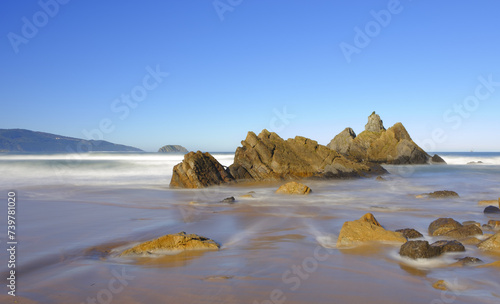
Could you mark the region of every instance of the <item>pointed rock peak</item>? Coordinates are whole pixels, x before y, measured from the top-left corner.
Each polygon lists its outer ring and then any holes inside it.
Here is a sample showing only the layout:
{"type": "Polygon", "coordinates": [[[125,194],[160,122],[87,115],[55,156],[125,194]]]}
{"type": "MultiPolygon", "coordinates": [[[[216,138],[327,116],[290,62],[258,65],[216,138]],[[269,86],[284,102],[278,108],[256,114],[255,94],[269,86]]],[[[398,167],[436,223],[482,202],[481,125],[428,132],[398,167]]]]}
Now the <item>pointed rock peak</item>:
{"type": "Polygon", "coordinates": [[[341,134],[345,134],[345,135],[350,137],[354,139],[357,135],[356,134],[352,128],[349,127],[345,129],[341,132],[341,134]]]}
{"type": "Polygon", "coordinates": [[[384,131],[386,130],[383,125],[383,122],[378,114],[375,113],[375,110],[368,118],[368,122],[365,126],[365,131],[378,132],[384,131]]]}

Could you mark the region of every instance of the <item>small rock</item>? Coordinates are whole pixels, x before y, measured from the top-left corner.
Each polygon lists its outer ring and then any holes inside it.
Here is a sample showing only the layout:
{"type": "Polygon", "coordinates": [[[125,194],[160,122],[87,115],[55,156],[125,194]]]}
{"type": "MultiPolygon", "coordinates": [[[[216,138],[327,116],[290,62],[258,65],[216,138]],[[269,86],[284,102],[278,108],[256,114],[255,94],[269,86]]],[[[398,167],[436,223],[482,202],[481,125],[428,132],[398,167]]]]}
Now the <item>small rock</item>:
{"type": "Polygon", "coordinates": [[[489,206],[485,208],[484,211],[485,214],[499,214],[500,212],[500,208],[493,206],[489,206]]]}
{"type": "Polygon", "coordinates": [[[481,164],[484,162],[480,161],[475,162],[477,161],[474,161],[466,163],[469,165],[477,164],[481,164]]]}
{"type": "Polygon", "coordinates": [[[399,252],[400,256],[408,257],[413,259],[424,258],[430,258],[438,256],[441,254],[440,248],[433,246],[429,245],[428,241],[423,241],[420,240],[416,241],[409,241],[402,245],[399,252]]]}
{"type": "Polygon", "coordinates": [[[400,233],[386,230],[382,227],[371,213],[367,213],[358,220],[345,222],[342,227],[337,242],[337,247],[347,247],[357,245],[360,243],[370,241],[382,241],[403,243],[406,242],[406,238],[400,233]]]}
{"type": "Polygon", "coordinates": [[[312,191],[309,187],[303,184],[296,182],[289,182],[279,187],[276,193],[283,194],[290,194],[295,195],[293,194],[300,195],[306,195],[311,193],[312,191]]]}
{"type": "Polygon", "coordinates": [[[459,242],[454,240],[452,241],[441,240],[429,245],[432,247],[438,248],[440,252],[440,253],[451,252],[464,252],[465,248],[462,243],[459,242]]]}
{"type": "Polygon", "coordinates": [[[440,280],[436,281],[433,285],[432,284],[433,288],[440,290],[446,291],[447,290],[446,283],[444,280],[440,280]]]}
{"type": "Polygon", "coordinates": [[[477,225],[473,224],[471,225],[467,225],[447,232],[440,235],[453,238],[462,239],[470,236],[481,235],[483,234],[482,230],[477,225]]]}
{"type": "Polygon", "coordinates": [[[386,181],[386,179],[381,176],[377,176],[376,180],[379,181],[386,181]]]}
{"type": "Polygon", "coordinates": [[[433,236],[437,236],[442,235],[452,230],[457,229],[463,227],[461,226],[463,225],[451,218],[439,218],[430,224],[428,229],[429,235],[433,236]]]}
{"type": "Polygon", "coordinates": [[[483,263],[483,261],[481,259],[473,257],[463,257],[465,258],[457,259],[459,263],[463,265],[464,266],[473,265],[481,263],[483,263]]]}
{"type": "Polygon", "coordinates": [[[240,196],[242,198],[251,198],[255,197],[251,194],[245,194],[240,196]]]}
{"type": "Polygon", "coordinates": [[[221,201],[221,203],[223,203],[234,204],[236,200],[235,199],[232,195],[231,197],[226,198],[221,201]]]}
{"type": "Polygon", "coordinates": [[[219,250],[220,245],[208,238],[194,234],[187,235],[184,231],[179,233],[166,235],[156,239],[142,243],[129,249],[124,251],[120,256],[129,255],[145,255],[160,254],[166,251],[203,250],[219,250]]]}
{"type": "Polygon", "coordinates": [[[430,198],[444,198],[455,197],[459,197],[459,196],[456,192],[447,190],[442,190],[444,191],[436,191],[431,193],[427,193],[427,196],[430,198]]]}
{"type": "Polygon", "coordinates": [[[498,205],[498,201],[496,200],[482,200],[478,202],[478,205],[484,205],[488,206],[491,205],[493,206],[498,205]]]}
{"type": "Polygon", "coordinates": [[[431,163],[437,163],[446,164],[446,163],[439,155],[435,154],[434,155],[431,159],[431,163]]]}
{"type": "Polygon", "coordinates": [[[423,237],[423,236],[421,233],[414,229],[410,228],[403,228],[405,229],[400,229],[395,231],[398,232],[402,233],[405,238],[409,239],[413,239],[423,237]]]}
{"type": "Polygon", "coordinates": [[[492,226],[488,224],[484,224],[483,226],[482,224],[482,229],[485,231],[492,231],[494,230],[493,226],[492,226]]]}

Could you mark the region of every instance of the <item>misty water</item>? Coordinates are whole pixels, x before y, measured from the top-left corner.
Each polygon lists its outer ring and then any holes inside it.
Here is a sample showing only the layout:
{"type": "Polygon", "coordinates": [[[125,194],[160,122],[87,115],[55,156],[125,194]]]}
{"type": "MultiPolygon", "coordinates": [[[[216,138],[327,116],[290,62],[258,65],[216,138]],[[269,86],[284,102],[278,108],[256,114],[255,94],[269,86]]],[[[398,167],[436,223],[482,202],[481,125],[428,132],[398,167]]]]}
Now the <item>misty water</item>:
{"type": "MultiPolygon", "coordinates": [[[[459,258],[467,256],[477,257],[489,264],[500,257],[485,253],[470,245],[466,245],[467,252],[447,254],[435,259],[413,261],[399,257],[399,246],[391,244],[376,244],[341,250],[334,248],[343,222],[357,219],[370,211],[386,229],[415,228],[429,241],[439,240],[426,234],[429,223],[440,217],[451,217],[460,222],[472,220],[483,224],[494,218],[484,215],[478,200],[496,200],[500,195],[500,153],[440,153],[449,165],[384,166],[389,172],[384,183],[371,178],[304,182],[314,190],[306,197],[284,196],[274,193],[279,184],[236,185],[189,190],[168,188],[173,168],[184,155],[151,153],[91,153],[83,155],[53,154],[49,155],[19,154],[0,154],[1,182],[5,203],[8,190],[16,190],[18,202],[18,295],[28,303],[87,303],[94,298],[96,303],[274,303],[361,303],[498,303],[500,299],[500,276],[497,268],[447,267],[459,258]],[[121,251],[143,241],[179,231],[199,234],[215,240],[222,245],[219,251],[182,253],[158,258],[126,259],[118,256],[121,251]],[[461,198],[436,200],[416,199],[415,195],[438,190],[454,190],[461,198]],[[431,287],[438,280],[446,280],[449,290],[445,292],[431,287]],[[236,198],[236,204],[222,204],[220,200],[232,196],[236,198]],[[254,198],[241,198],[251,190],[254,198]]],[[[233,163],[234,153],[213,153],[225,167],[233,163]]],[[[7,275],[6,263],[0,269],[2,276],[7,275]]],[[[6,217],[0,219],[1,227],[6,227],[6,217]]],[[[6,252],[1,250],[1,261],[5,260],[6,252]]]]}

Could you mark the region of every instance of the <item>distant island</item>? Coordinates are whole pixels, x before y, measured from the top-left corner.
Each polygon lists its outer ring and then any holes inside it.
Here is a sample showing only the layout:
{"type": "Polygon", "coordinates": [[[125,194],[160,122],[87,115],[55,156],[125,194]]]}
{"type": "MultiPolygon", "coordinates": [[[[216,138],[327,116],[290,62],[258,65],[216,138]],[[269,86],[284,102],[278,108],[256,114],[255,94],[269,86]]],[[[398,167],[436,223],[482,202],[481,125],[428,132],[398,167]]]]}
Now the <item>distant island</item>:
{"type": "Polygon", "coordinates": [[[107,141],[99,140],[86,140],[47,133],[21,129],[0,129],[0,152],[45,152],[52,153],[59,152],[70,153],[93,152],[143,152],[142,150],[134,147],[112,143],[107,141]]]}
{"type": "Polygon", "coordinates": [[[165,145],[158,150],[158,152],[163,153],[187,153],[188,151],[186,148],[180,145],[165,145]]]}

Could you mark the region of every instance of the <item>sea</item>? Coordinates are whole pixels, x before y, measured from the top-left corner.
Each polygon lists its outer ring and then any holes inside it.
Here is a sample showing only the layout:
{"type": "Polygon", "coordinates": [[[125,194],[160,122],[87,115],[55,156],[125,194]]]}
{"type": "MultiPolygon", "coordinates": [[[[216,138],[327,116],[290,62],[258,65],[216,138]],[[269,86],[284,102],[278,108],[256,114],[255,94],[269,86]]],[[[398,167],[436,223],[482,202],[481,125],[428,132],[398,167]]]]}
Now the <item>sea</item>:
{"type": "MultiPolygon", "coordinates": [[[[458,221],[474,221],[484,224],[493,219],[500,220],[499,216],[485,215],[480,200],[498,200],[500,196],[500,152],[437,152],[448,165],[383,165],[389,172],[382,181],[371,178],[319,181],[303,181],[314,190],[309,196],[285,196],[274,193],[280,184],[238,184],[196,189],[169,189],[173,167],[182,161],[183,154],[139,153],[99,153],[78,154],[0,154],[0,202],[0,241],[1,303],[333,303],[500,303],[500,273],[496,267],[452,267],[459,258],[470,256],[479,258],[486,264],[500,260],[500,254],[482,252],[472,245],[466,245],[466,252],[452,253],[428,260],[410,260],[399,256],[399,245],[376,242],[354,248],[336,249],[336,240],[344,222],[358,219],[370,212],[387,229],[415,228],[430,242],[438,240],[427,233],[428,224],[439,217],[451,217],[458,221]],[[219,251],[193,252],[134,259],[121,257],[120,252],[138,243],[182,230],[215,239],[221,246],[219,251]],[[8,251],[8,226],[15,226],[15,298],[8,294],[12,255],[8,251]],[[438,190],[451,190],[459,193],[460,198],[435,200],[416,198],[420,194],[438,190]],[[10,196],[16,199],[15,223],[6,221],[10,196]],[[446,290],[435,289],[432,284],[443,279],[446,290]],[[232,196],[236,199],[234,204],[221,203],[223,199],[232,196]]],[[[213,156],[226,167],[233,163],[234,153],[213,152],[213,156]]]]}

